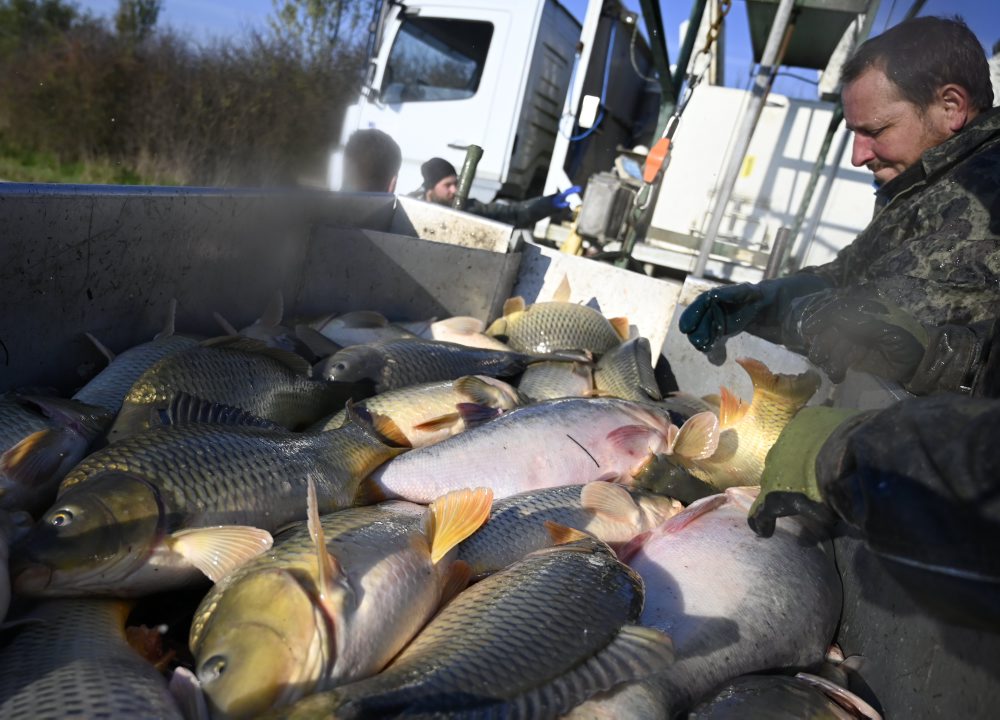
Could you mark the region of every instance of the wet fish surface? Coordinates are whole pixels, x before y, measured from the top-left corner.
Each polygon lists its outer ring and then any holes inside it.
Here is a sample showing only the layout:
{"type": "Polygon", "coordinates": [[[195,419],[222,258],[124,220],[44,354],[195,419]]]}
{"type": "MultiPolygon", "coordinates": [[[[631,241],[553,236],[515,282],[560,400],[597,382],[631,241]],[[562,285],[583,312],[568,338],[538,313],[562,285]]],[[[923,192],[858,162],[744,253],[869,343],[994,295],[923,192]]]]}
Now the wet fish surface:
{"type": "Polygon", "coordinates": [[[373,474],[366,483],[376,496],[406,499],[424,504],[451,490],[475,484],[491,488],[497,499],[532,489],[615,479],[627,482],[656,453],[666,451],[676,430],[664,416],[645,406],[620,400],[568,398],[517,408],[496,419],[431,446],[411,451],[388,463],[373,474]]]}
{"type": "Polygon", "coordinates": [[[577,533],[579,539],[538,552],[469,588],[445,607],[385,671],[371,678],[307,698],[274,716],[294,718],[331,717],[345,718],[470,716],[520,718],[554,718],[596,692],[628,680],[640,678],[671,662],[670,642],[661,632],[630,625],[642,610],[642,582],[600,542],[577,533]]]}
{"type": "Polygon", "coordinates": [[[665,520],[682,509],[680,504],[669,498],[640,489],[614,483],[596,482],[583,485],[570,485],[525,492],[495,501],[487,523],[459,546],[459,558],[469,564],[473,578],[480,578],[507,567],[532,552],[553,545],[553,540],[545,522],[552,522],[587,533],[614,547],[623,545],[638,535],[660,525],[665,520]]]}
{"type": "Polygon", "coordinates": [[[19,592],[34,594],[141,594],[197,579],[196,566],[215,580],[212,567],[220,562],[217,556],[247,559],[270,543],[269,533],[306,515],[307,484],[311,478],[317,486],[321,513],[352,505],[360,480],[401,449],[388,446],[365,424],[353,422],[343,428],[321,433],[299,434],[262,428],[194,423],[142,433],[93,454],[75,468],[63,482],[57,502],[19,545],[21,564],[27,565],[14,581],[19,592]]]}
{"type": "Polygon", "coordinates": [[[128,645],[125,635],[125,623],[129,607],[123,600],[67,599],[46,601],[27,616],[33,621],[18,629],[15,638],[0,651],[0,717],[57,720],[69,717],[96,718],[159,718],[182,720],[181,713],[169,692],[166,681],[157,670],[128,645]]]}
{"type": "Polygon", "coordinates": [[[303,427],[342,407],[351,395],[344,387],[310,379],[311,368],[306,360],[290,352],[268,347],[262,342],[238,336],[228,336],[206,341],[195,347],[165,357],[146,370],[129,390],[109,435],[109,441],[116,442],[142,430],[157,426],[159,415],[180,392],[207,401],[239,408],[255,416],[276,422],[290,429],[303,427]]]}
{"type": "Polygon", "coordinates": [[[393,502],[371,507],[347,509],[314,519],[283,534],[273,549],[229,575],[210,591],[195,614],[190,643],[201,683],[218,717],[248,717],[274,706],[286,705],[313,691],[368,677],[384,667],[424,625],[437,608],[449,584],[456,583],[456,592],[469,580],[463,564],[453,565],[453,547],[486,520],[492,495],[485,491],[462,490],[435,501],[429,508],[405,502],[393,502]],[[321,532],[315,532],[313,523],[321,525],[321,532]]]}
{"type": "Polygon", "coordinates": [[[735,488],[700,500],[621,552],[624,560],[643,577],[648,595],[640,623],[664,631],[673,638],[677,661],[639,688],[627,687],[577,710],[571,718],[639,718],[655,706],[657,715],[673,717],[726,681],[740,675],[777,668],[810,666],[823,660],[839,619],[843,595],[829,540],[793,518],[782,518],[772,539],[758,538],[749,528],[746,518],[757,488],[735,488]]]}
{"type": "Polygon", "coordinates": [[[91,444],[111,424],[113,413],[101,407],[56,397],[31,396],[9,393],[0,396],[0,509],[27,511],[37,515],[53,501],[60,482],[69,470],[85,456],[91,444]]]}

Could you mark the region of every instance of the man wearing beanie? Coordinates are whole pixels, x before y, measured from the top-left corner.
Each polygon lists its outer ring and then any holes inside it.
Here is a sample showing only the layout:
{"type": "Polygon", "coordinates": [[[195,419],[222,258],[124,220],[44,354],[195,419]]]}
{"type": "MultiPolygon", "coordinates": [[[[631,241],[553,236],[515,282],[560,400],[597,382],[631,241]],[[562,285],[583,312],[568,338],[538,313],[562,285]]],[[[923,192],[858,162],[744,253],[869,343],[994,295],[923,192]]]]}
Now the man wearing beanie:
{"type": "MultiPolygon", "coordinates": [[[[569,207],[568,196],[580,191],[580,186],[574,186],[560,193],[513,203],[484,203],[469,197],[464,211],[521,228],[531,227],[540,220],[553,215],[569,207]]],[[[424,185],[411,195],[432,203],[450,206],[457,190],[458,181],[456,169],[451,163],[441,157],[434,157],[420,165],[424,185]]]]}

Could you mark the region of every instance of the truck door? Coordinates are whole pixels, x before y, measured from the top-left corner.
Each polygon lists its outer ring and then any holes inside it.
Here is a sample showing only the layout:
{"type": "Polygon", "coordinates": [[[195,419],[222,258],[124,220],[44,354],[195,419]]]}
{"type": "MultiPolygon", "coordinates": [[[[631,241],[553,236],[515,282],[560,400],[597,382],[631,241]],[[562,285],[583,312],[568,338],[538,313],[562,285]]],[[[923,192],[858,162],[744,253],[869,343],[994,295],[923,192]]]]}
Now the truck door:
{"type": "Polygon", "coordinates": [[[529,45],[527,38],[510,38],[511,12],[503,9],[420,6],[418,12],[405,11],[399,15],[391,37],[386,37],[374,83],[376,91],[359,109],[357,127],[375,127],[391,135],[400,146],[404,157],[396,192],[409,193],[421,185],[420,165],[432,156],[440,156],[452,162],[460,172],[468,144],[477,144],[485,149],[471,194],[482,200],[490,200],[502,184],[515,128],[529,45]]]}

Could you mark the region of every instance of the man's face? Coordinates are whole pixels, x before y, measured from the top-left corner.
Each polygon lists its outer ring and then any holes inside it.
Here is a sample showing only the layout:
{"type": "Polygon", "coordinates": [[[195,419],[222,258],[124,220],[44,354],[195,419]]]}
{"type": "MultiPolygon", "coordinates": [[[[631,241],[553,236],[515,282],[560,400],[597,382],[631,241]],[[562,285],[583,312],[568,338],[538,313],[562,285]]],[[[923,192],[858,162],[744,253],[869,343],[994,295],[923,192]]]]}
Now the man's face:
{"type": "Polygon", "coordinates": [[[877,183],[883,184],[891,180],[918,161],[923,152],[941,143],[953,134],[943,113],[935,104],[923,111],[912,103],[902,98],[898,90],[881,69],[872,67],[843,88],[842,97],[844,113],[848,128],[854,131],[852,165],[865,166],[874,173],[877,183]]]}
{"type": "Polygon", "coordinates": [[[440,204],[450,204],[456,193],[458,180],[456,175],[450,175],[442,179],[428,191],[428,200],[440,204]]]}

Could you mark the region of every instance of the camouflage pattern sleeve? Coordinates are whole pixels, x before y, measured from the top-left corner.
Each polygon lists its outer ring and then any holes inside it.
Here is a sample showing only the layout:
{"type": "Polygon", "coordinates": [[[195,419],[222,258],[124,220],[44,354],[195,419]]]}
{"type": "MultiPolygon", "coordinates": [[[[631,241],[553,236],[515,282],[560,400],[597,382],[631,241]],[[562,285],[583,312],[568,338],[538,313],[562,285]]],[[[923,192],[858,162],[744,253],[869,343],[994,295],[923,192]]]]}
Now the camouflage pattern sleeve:
{"type": "Polygon", "coordinates": [[[954,137],[925,153],[920,162],[880,190],[889,200],[868,226],[832,263],[802,270],[822,276],[836,286],[863,285],[875,287],[927,325],[967,324],[1000,316],[1000,108],[985,113],[954,137]]]}

